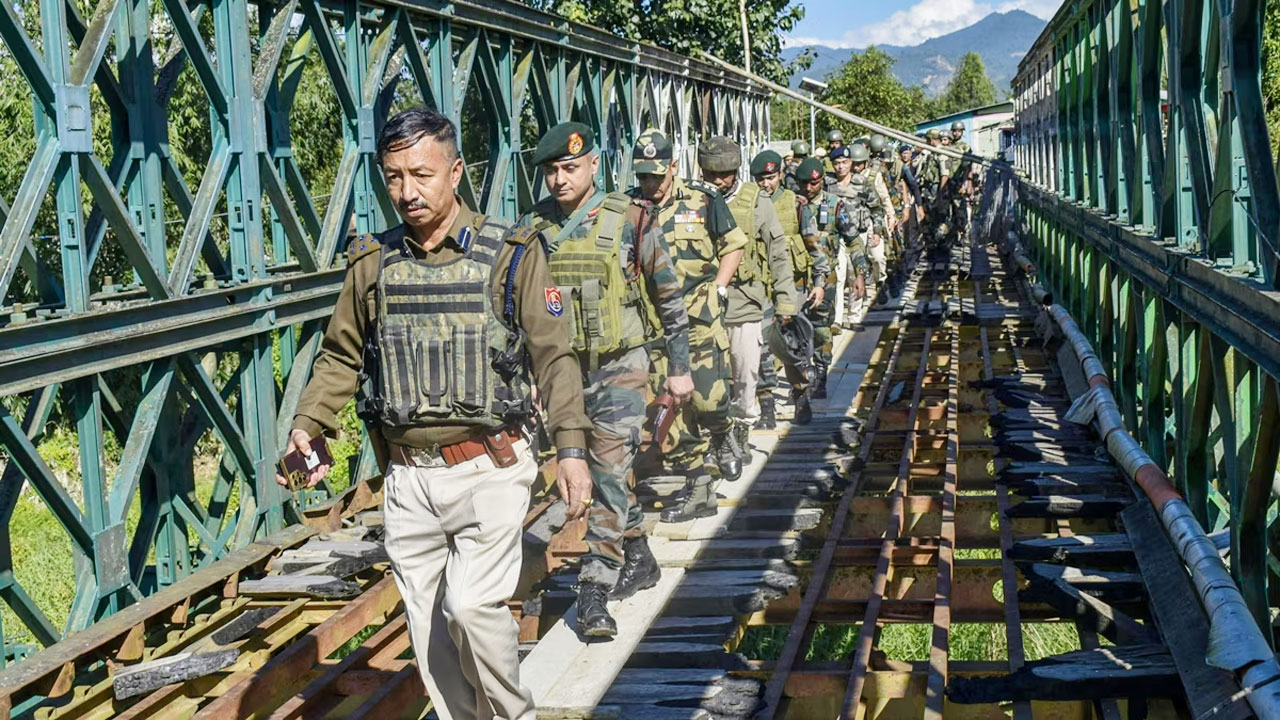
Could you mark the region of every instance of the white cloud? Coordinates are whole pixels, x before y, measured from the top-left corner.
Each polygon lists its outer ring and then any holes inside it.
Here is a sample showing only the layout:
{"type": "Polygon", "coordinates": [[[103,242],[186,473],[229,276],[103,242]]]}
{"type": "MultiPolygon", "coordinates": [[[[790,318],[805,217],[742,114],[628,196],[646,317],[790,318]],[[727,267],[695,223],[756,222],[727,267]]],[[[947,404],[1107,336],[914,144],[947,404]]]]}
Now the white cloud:
{"type": "Polygon", "coordinates": [[[1048,21],[1052,18],[1062,4],[1060,0],[1011,0],[1002,4],[998,8],[998,12],[1006,12],[1016,9],[1020,9],[1048,21]]]}
{"type": "Polygon", "coordinates": [[[838,48],[863,48],[873,44],[911,46],[961,29],[977,22],[993,12],[1005,12],[1020,9],[1047,20],[1052,17],[1061,4],[1061,0],[1007,0],[997,6],[975,0],[920,0],[906,9],[897,11],[882,21],[850,29],[837,38],[822,38],[811,36],[799,36],[784,38],[783,44],[788,47],[804,45],[822,45],[838,48]]]}
{"type": "Polygon", "coordinates": [[[993,10],[990,5],[969,0],[921,0],[914,5],[904,10],[897,11],[884,20],[859,28],[853,32],[857,34],[856,44],[863,46],[874,44],[888,44],[910,46],[966,27],[980,20],[993,10]]]}

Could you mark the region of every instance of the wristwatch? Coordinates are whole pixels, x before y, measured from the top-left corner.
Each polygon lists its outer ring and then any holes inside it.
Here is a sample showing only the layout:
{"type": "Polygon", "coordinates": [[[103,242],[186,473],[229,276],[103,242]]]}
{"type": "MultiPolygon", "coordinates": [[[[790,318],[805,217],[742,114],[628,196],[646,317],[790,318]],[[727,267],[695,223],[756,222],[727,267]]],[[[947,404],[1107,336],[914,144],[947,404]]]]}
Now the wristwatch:
{"type": "Polygon", "coordinates": [[[716,284],[716,291],[720,299],[727,299],[727,287],[716,284]]]}
{"type": "Polygon", "coordinates": [[[571,447],[557,449],[557,460],[572,459],[578,459],[587,460],[587,454],[585,450],[581,448],[571,447]]]}

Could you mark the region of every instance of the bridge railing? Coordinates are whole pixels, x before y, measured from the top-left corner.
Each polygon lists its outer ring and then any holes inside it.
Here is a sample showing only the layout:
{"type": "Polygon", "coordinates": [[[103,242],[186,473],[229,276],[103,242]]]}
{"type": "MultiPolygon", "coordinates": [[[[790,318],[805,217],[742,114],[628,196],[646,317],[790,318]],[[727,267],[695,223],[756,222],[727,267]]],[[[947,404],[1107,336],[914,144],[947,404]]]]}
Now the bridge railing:
{"type": "Polygon", "coordinates": [[[1168,472],[1198,521],[1209,531],[1228,529],[1231,539],[1227,562],[1258,624],[1273,643],[1271,614],[1280,566],[1280,527],[1275,523],[1277,458],[1280,453],[1280,275],[1280,199],[1260,88],[1262,0],[1124,3],[1067,1],[1028,54],[1015,81],[1019,135],[1016,163],[1020,176],[1018,222],[1043,280],[1088,336],[1109,376],[1125,420],[1152,459],[1168,472]]]}
{"type": "MultiPolygon", "coordinates": [[[[4,470],[0,485],[0,595],[9,609],[0,664],[76,630],[298,518],[300,501],[275,487],[273,467],[343,278],[342,252],[351,234],[382,230],[395,218],[373,155],[376,134],[392,110],[419,102],[435,107],[460,125],[467,171],[459,192],[465,201],[484,212],[512,217],[541,195],[541,181],[527,158],[539,131],[568,118],[591,124],[603,148],[601,180],[610,189],[630,182],[630,146],[643,128],[656,125],[671,134],[687,171],[700,135],[729,134],[753,149],[768,138],[768,96],[762,87],[708,65],[503,0],[436,2],[297,0],[101,0],[90,7],[67,0],[23,0],[0,11],[0,63],[7,92],[32,101],[31,124],[3,131],[30,134],[31,157],[18,185],[0,188],[0,438],[4,470]],[[9,522],[26,488],[36,492],[60,525],[61,539],[45,552],[74,557],[75,595],[69,609],[37,600],[20,579],[45,558],[27,553],[28,568],[16,568],[9,522]],[[79,462],[64,482],[42,454],[42,441],[53,424],[70,432],[79,462]],[[329,99],[336,122],[300,124],[299,88],[311,85],[329,99]],[[306,168],[299,150],[331,127],[333,153],[306,168]],[[181,167],[174,146],[181,143],[205,148],[181,167]],[[196,113],[173,100],[182,93],[198,98],[196,113]],[[212,458],[212,469],[195,467],[197,454],[212,458]]],[[[351,471],[354,480],[374,472],[367,447],[351,471]]]]}

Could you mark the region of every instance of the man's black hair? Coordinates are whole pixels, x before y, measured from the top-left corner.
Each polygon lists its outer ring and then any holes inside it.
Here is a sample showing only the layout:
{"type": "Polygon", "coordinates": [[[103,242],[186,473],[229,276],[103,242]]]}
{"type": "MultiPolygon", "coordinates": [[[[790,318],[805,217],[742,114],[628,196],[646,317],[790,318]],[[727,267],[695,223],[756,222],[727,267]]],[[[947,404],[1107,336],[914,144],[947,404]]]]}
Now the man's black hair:
{"type": "Polygon", "coordinates": [[[442,114],[424,107],[415,107],[403,111],[390,118],[385,125],[378,139],[376,153],[380,163],[387,153],[411,146],[424,137],[430,137],[435,141],[444,145],[446,154],[451,161],[458,157],[457,140],[457,130],[451,121],[442,114]]]}

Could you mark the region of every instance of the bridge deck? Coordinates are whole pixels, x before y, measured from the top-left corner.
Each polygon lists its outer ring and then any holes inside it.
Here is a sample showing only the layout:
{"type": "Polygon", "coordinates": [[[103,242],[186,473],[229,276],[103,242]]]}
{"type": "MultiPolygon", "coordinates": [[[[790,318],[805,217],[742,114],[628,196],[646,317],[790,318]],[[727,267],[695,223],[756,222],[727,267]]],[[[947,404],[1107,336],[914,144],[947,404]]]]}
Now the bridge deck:
{"type": "MultiPolygon", "coordinates": [[[[528,649],[521,668],[544,717],[674,718],[961,717],[1169,717],[1221,707],[1221,715],[1243,718],[1245,707],[1226,699],[1239,686],[1203,663],[1206,621],[1154,515],[1100,448],[1092,430],[1064,418],[1083,381],[1045,347],[1022,281],[1001,269],[992,248],[976,247],[920,261],[902,297],[839,338],[829,400],[817,402],[812,425],[751,433],[752,458],[740,481],[720,484],[717,516],[678,525],[651,524],[654,551],[665,571],[659,586],[613,607],[621,632],[612,642],[583,644],[573,631],[573,556],[582,551],[580,525],[557,529],[554,507],[540,502],[528,515],[525,578],[513,607],[528,649]]],[[[430,711],[412,662],[400,601],[380,549],[377,484],[352,493],[312,520],[327,533],[304,527],[247,549],[6,671],[0,679],[12,711],[37,717],[250,718],[417,717],[430,711]]],[[[648,509],[658,508],[680,483],[655,477],[637,488],[648,509]]]]}

